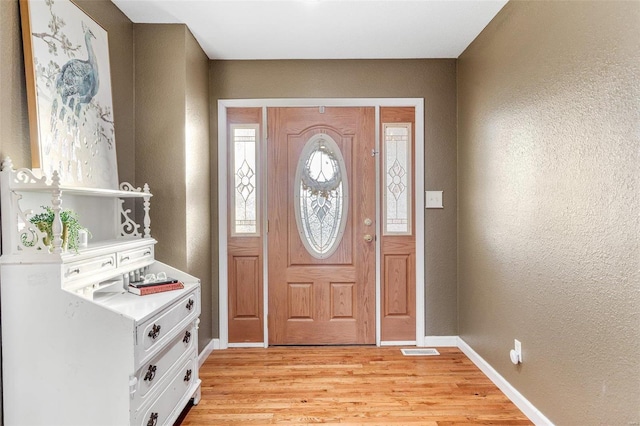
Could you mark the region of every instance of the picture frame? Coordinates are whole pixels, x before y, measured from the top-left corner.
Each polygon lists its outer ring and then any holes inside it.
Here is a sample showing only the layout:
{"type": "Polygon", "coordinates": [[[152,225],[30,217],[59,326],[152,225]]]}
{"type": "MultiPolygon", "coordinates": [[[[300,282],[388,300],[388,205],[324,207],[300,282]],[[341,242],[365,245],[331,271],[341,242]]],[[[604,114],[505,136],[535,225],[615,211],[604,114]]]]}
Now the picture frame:
{"type": "Polygon", "coordinates": [[[71,0],[20,0],[32,157],[32,167],[50,179],[54,171],[58,172],[62,185],[78,187],[117,189],[118,185],[115,133],[107,31],[71,0]]]}

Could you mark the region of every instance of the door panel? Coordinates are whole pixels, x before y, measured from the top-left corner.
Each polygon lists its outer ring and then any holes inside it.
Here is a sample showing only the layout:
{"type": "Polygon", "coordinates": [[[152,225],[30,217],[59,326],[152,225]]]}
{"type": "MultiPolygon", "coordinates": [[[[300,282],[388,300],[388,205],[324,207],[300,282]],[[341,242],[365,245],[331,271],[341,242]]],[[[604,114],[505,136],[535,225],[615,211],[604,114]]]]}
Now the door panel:
{"type": "MultiPolygon", "coordinates": [[[[404,169],[411,167],[412,161],[402,167],[398,164],[390,170],[384,170],[384,160],[381,164],[381,176],[389,175],[387,182],[393,185],[394,194],[384,193],[389,189],[389,185],[381,184],[383,205],[387,202],[384,197],[399,196],[407,196],[410,201],[406,207],[406,222],[409,232],[399,231],[384,232],[380,239],[381,255],[381,297],[382,301],[381,326],[381,341],[416,341],[416,289],[415,220],[411,220],[411,214],[415,211],[414,182],[415,171],[404,169]]],[[[385,125],[401,124],[411,129],[408,147],[410,158],[415,158],[415,109],[411,107],[382,107],[380,110],[381,136],[382,134],[381,149],[384,158],[386,149],[385,125]]],[[[386,205],[381,207],[385,211],[386,205]]]]}
{"type": "Polygon", "coordinates": [[[263,306],[263,241],[260,226],[260,180],[259,155],[261,143],[260,138],[262,123],[262,108],[227,108],[228,160],[228,197],[227,204],[230,209],[227,225],[228,279],[228,338],[230,343],[262,343],[264,339],[263,306]],[[255,144],[255,161],[250,165],[235,158],[235,143],[249,141],[255,144]],[[241,202],[246,199],[251,201],[251,213],[245,214],[237,201],[241,202]],[[249,130],[249,133],[237,133],[234,129],[249,130]]]}
{"type": "Polygon", "coordinates": [[[375,160],[371,153],[374,147],[375,131],[374,108],[287,108],[269,108],[268,113],[268,199],[269,344],[375,344],[375,241],[365,241],[364,235],[375,235],[375,160]],[[334,252],[313,253],[303,241],[305,234],[296,221],[295,206],[307,202],[309,223],[315,224],[318,235],[325,238],[325,220],[333,220],[340,198],[336,193],[346,190],[346,222],[336,242],[337,246],[334,252]],[[315,150],[302,170],[307,178],[315,173],[313,185],[300,184],[299,160],[317,139],[315,150]],[[335,172],[340,156],[332,151],[334,144],[344,158],[344,172],[335,172]],[[328,186],[333,177],[339,176],[343,185],[325,191],[323,185],[328,186]],[[313,169],[316,159],[330,169],[313,169]]]}

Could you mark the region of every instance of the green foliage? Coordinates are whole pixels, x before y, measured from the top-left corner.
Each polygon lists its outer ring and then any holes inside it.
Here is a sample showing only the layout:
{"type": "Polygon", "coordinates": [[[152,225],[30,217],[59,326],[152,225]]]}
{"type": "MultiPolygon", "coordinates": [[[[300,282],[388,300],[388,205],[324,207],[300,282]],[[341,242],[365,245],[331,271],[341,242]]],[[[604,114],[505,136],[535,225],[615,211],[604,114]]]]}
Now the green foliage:
{"type": "MultiPolygon", "coordinates": [[[[64,232],[66,232],[66,240],[62,243],[66,242],[68,244],[68,248],[77,252],[79,241],[79,231],[85,228],[79,223],[77,215],[73,210],[64,210],[60,212],[60,218],[63,225],[63,241],[65,236],[64,232]]],[[[53,235],[52,228],[54,217],[54,212],[52,208],[48,206],[41,206],[45,211],[34,215],[28,220],[32,223],[37,226],[40,231],[47,233],[47,237],[44,244],[48,245],[52,244],[53,235]]]]}

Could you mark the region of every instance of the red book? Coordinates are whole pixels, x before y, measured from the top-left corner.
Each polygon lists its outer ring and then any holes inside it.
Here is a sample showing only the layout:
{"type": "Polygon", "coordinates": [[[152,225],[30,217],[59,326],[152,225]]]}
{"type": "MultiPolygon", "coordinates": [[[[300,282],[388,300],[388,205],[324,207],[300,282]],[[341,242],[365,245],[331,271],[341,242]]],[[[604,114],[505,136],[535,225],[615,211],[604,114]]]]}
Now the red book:
{"type": "Polygon", "coordinates": [[[173,283],[162,284],[158,285],[139,288],[129,285],[128,291],[134,294],[141,295],[146,295],[163,292],[182,289],[185,287],[181,282],[177,282],[173,283]]]}

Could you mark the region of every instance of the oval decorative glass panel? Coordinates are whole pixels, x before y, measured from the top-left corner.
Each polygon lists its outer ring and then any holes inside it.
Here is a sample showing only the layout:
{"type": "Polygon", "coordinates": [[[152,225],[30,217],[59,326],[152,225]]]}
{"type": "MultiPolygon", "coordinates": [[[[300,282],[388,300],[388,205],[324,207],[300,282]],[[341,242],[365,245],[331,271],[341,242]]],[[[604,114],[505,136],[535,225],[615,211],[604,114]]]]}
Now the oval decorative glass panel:
{"type": "Polygon", "coordinates": [[[295,214],[298,230],[302,241],[306,249],[314,258],[323,259],[332,255],[340,244],[346,224],[348,207],[348,186],[346,169],[344,159],[336,142],[328,134],[317,134],[310,138],[303,148],[298,162],[294,184],[295,214]]]}

